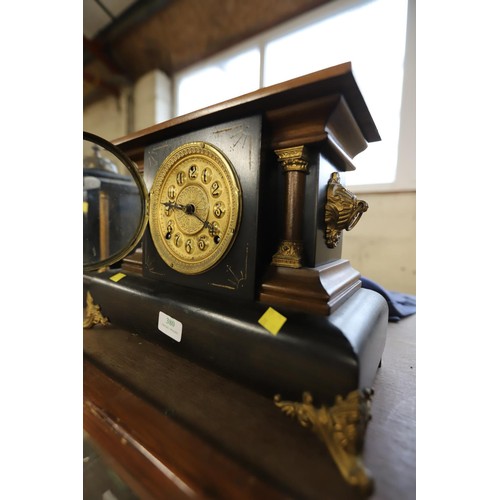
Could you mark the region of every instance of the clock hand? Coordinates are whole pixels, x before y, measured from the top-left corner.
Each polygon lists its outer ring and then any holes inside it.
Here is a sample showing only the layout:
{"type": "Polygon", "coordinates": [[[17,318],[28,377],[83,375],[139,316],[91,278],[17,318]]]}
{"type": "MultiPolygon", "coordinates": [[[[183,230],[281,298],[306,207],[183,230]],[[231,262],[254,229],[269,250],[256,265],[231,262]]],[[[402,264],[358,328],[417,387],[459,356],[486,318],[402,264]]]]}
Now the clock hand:
{"type": "Polygon", "coordinates": [[[195,213],[196,207],[192,204],[185,205],[179,204],[169,201],[162,203],[166,208],[172,208],[181,210],[188,215],[193,215],[197,218],[203,223],[205,228],[205,222],[195,213]]]}
{"type": "Polygon", "coordinates": [[[196,209],[195,205],[191,204],[184,205],[175,203],[170,201],[166,201],[168,202],[161,203],[167,207],[165,208],[172,208],[181,210],[187,214],[188,215],[194,215],[202,222],[204,222],[201,218],[194,213],[196,209]]]}
{"type": "Polygon", "coordinates": [[[196,214],[196,207],[192,204],[185,205],[177,204],[168,200],[167,202],[161,203],[168,208],[173,208],[181,210],[188,215],[192,215],[196,217],[202,223],[204,228],[208,228],[214,235],[217,235],[217,230],[212,223],[209,223],[208,220],[204,220],[196,214]]]}
{"type": "Polygon", "coordinates": [[[215,231],[215,229],[212,224],[208,222],[208,219],[206,220],[205,221],[194,212],[189,215],[194,215],[199,221],[203,223],[203,227],[206,228],[207,228],[213,232],[215,231]]]}
{"type": "Polygon", "coordinates": [[[174,203],[174,202],[169,201],[161,203],[167,208],[172,208],[179,209],[185,212],[187,212],[187,207],[183,205],[174,203]]]}
{"type": "Polygon", "coordinates": [[[217,237],[219,232],[215,226],[207,220],[204,220],[195,213],[197,212],[194,212],[189,215],[194,215],[203,225],[203,227],[206,227],[210,232],[212,236],[216,236],[217,237]]]}

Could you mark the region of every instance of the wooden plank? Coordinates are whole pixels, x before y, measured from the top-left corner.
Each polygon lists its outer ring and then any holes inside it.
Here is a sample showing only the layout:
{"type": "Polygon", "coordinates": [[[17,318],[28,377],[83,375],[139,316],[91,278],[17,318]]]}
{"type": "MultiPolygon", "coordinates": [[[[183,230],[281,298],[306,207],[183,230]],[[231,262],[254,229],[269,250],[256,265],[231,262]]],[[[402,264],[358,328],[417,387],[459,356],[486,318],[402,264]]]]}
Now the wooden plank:
{"type": "Polygon", "coordinates": [[[94,442],[109,458],[112,464],[133,490],[143,498],[202,498],[206,497],[227,498],[285,498],[284,495],[225,457],[205,442],[163,414],[151,405],[108,376],[89,361],[84,360],[84,427],[94,442]]]}
{"type": "MultiPolygon", "coordinates": [[[[295,498],[323,499],[335,496],[336,500],[363,498],[355,488],[347,484],[330,456],[326,447],[310,429],[304,428],[295,420],[282,413],[274,404],[271,397],[267,398],[225,377],[175,354],[167,349],[140,336],[111,326],[101,328],[97,327],[84,331],[84,350],[86,357],[130,391],[153,406],[163,415],[167,416],[256,477],[295,498]]],[[[126,410],[114,408],[109,412],[123,419],[126,410]]],[[[218,474],[220,481],[232,481],[231,475],[218,474]]],[[[185,451],[184,459],[189,462],[189,452],[198,453],[193,449],[185,451]]],[[[144,426],[151,427],[153,423],[149,422],[144,426]]],[[[99,399],[105,401],[107,396],[99,399]]]]}
{"type": "Polygon", "coordinates": [[[416,498],[416,332],[416,316],[414,315],[395,323],[389,323],[386,344],[382,364],[374,384],[375,393],[372,408],[372,419],[366,433],[364,456],[365,463],[371,470],[375,478],[375,495],[369,500],[411,500],[416,498]]]}

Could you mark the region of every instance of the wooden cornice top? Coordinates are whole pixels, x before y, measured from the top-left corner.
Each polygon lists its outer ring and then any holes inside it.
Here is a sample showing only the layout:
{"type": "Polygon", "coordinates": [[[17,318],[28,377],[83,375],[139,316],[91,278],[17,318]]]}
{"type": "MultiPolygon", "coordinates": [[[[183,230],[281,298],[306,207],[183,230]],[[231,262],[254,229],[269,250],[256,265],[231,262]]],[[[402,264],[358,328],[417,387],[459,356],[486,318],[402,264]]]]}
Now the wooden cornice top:
{"type": "Polygon", "coordinates": [[[358,126],[367,142],[374,142],[380,140],[380,136],[363,97],[353,76],[351,63],[347,62],[284,82],[273,85],[169,120],[117,139],[113,143],[119,146],[128,154],[133,156],[147,146],[177,135],[213,125],[220,122],[266,112],[310,100],[338,95],[342,95],[348,106],[358,126]]]}

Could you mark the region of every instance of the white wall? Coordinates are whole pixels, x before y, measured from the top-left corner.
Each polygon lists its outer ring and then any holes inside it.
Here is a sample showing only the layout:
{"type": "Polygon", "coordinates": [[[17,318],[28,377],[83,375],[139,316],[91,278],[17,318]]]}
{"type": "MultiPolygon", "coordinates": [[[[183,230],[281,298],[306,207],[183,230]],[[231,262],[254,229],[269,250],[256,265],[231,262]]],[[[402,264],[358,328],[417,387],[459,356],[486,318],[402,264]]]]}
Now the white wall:
{"type": "Polygon", "coordinates": [[[120,97],[108,97],[85,108],[83,112],[83,130],[91,132],[109,141],[122,137],[132,132],[143,129],[171,118],[171,86],[169,78],[162,72],[158,70],[154,70],[142,76],[132,87],[123,88],[120,97]]]}
{"type": "Polygon", "coordinates": [[[362,189],[357,193],[355,187],[349,188],[361,199],[366,200],[370,207],[352,231],[344,233],[343,244],[343,257],[349,259],[354,268],[386,289],[416,295],[416,155],[415,138],[416,134],[415,103],[416,99],[415,76],[415,28],[416,6],[415,0],[409,0],[408,8],[407,40],[401,114],[401,124],[399,140],[397,176],[394,185],[375,191],[362,189]]]}
{"type": "Polygon", "coordinates": [[[167,120],[172,117],[171,94],[171,85],[170,80],[164,73],[159,70],[155,70],[146,74],[139,79],[134,86],[133,95],[133,129],[136,131],[167,120]]]}
{"type": "Polygon", "coordinates": [[[84,131],[93,133],[109,141],[125,135],[129,132],[127,122],[129,113],[128,108],[128,96],[131,89],[124,89],[119,97],[110,96],[84,108],[83,115],[83,129],[84,131]]]}
{"type": "Polygon", "coordinates": [[[376,282],[388,290],[396,291],[416,295],[416,192],[387,192],[385,193],[358,194],[358,198],[366,201],[369,205],[368,211],[364,213],[357,225],[350,232],[344,232],[342,252],[342,256],[350,261],[352,266],[364,276],[376,282]]]}

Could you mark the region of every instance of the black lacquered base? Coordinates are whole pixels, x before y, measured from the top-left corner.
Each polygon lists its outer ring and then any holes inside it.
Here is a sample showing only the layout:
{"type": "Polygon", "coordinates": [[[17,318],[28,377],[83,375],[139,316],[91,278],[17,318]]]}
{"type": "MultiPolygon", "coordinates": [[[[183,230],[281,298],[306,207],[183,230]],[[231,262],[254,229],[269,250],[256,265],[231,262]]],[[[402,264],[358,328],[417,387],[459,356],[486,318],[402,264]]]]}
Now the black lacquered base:
{"type": "Polygon", "coordinates": [[[84,274],[84,292],[89,291],[93,299],[110,322],[162,345],[176,353],[243,384],[271,398],[278,394],[284,399],[300,401],[305,390],[313,395],[316,404],[332,405],[337,395],[346,395],[354,390],[371,387],[384,350],[388,317],[387,303],[378,293],[363,289],[358,291],[330,316],[312,315],[280,308],[278,312],[287,318],[277,335],[273,335],[257,322],[270,306],[256,301],[230,301],[182,287],[158,282],[140,276],[128,275],[117,282],[110,280],[118,271],[112,270],[101,273],[84,274]]]}

